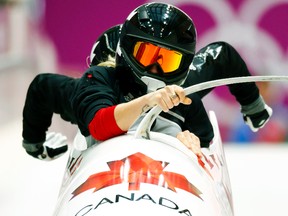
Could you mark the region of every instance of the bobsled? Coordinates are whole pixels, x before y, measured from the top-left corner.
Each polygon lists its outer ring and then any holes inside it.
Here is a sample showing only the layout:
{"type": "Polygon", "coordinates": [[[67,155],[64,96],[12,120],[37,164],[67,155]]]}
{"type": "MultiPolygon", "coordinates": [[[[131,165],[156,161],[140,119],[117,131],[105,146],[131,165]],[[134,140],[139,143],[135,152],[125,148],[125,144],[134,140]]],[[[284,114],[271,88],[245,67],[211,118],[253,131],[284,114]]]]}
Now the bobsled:
{"type": "MultiPolygon", "coordinates": [[[[190,150],[174,137],[160,132],[151,131],[151,126],[161,111],[159,107],[153,107],[143,118],[135,130],[129,130],[126,134],[95,144],[84,150],[80,149],[87,144],[87,140],[78,132],[75,138],[68,160],[54,213],[54,216],[105,216],[124,215],[128,216],[141,215],[198,216],[234,216],[232,193],[229,174],[217,119],[213,110],[208,113],[214,132],[214,137],[210,144],[209,148],[201,148],[203,157],[199,158],[190,150]]],[[[219,80],[203,83],[185,89],[186,94],[220,85],[256,81],[276,81],[288,80],[288,77],[276,77],[260,76],[256,77],[242,77],[219,80]]]]}
{"type": "MultiPolygon", "coordinates": [[[[199,158],[176,138],[159,132],[146,131],[140,123],[136,131],[130,131],[126,134],[95,144],[83,151],[73,148],[70,153],[54,216],[83,216],[136,215],[167,215],[172,216],[176,215],[203,216],[233,216],[233,209],[231,187],[223,148],[215,113],[211,110],[209,114],[215,135],[209,148],[202,148],[203,157],[199,158]],[[149,132],[149,138],[145,137],[149,132]],[[141,136],[143,130],[145,135],[141,136]]],[[[87,141],[79,132],[74,139],[73,146],[83,146],[87,141]]]]}

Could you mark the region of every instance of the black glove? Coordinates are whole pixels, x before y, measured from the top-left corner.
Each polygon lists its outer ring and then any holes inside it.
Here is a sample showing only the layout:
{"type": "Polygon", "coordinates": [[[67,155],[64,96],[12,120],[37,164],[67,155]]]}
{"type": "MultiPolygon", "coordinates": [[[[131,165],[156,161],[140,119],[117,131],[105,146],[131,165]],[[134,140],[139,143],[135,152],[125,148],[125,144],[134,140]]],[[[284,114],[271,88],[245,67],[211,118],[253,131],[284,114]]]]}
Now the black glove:
{"type": "Polygon", "coordinates": [[[50,161],[59,157],[65,153],[68,149],[67,141],[67,137],[62,135],[61,133],[50,132],[46,134],[46,139],[44,143],[30,143],[24,140],[22,144],[28,154],[32,156],[41,160],[50,161]]]}

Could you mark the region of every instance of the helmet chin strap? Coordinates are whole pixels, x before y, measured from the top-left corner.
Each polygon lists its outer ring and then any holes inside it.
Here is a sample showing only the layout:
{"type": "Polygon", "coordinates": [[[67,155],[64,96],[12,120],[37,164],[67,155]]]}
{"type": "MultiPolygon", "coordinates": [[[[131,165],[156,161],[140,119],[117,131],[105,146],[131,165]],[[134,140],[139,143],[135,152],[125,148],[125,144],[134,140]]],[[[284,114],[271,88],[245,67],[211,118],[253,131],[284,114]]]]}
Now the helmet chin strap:
{"type": "Polygon", "coordinates": [[[147,93],[153,92],[157,90],[158,89],[162,88],[166,86],[165,82],[162,81],[151,77],[146,76],[142,76],[144,77],[141,77],[141,79],[147,86],[147,93]]]}

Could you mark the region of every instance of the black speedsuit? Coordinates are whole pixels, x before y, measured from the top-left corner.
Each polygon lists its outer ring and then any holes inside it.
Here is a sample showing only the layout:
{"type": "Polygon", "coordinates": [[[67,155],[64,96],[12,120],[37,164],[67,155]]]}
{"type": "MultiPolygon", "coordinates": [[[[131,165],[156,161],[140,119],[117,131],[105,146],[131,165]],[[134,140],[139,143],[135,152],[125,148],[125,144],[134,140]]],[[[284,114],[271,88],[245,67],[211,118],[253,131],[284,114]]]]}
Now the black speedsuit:
{"type": "MultiPolygon", "coordinates": [[[[136,84],[130,83],[129,86],[131,92],[122,91],[122,86],[128,87],[126,83],[120,84],[114,68],[98,67],[91,67],[81,78],[74,78],[57,74],[41,74],[37,75],[30,85],[27,94],[25,104],[23,111],[23,129],[22,136],[25,141],[31,143],[37,143],[45,141],[46,132],[50,126],[53,113],[57,113],[65,120],[77,125],[84,136],[89,136],[88,125],[98,110],[104,107],[118,104],[123,102],[127,102],[127,95],[132,95],[136,98],[146,93],[138,89],[136,84]],[[109,88],[104,87],[108,84],[109,88]]],[[[185,87],[211,80],[230,77],[245,76],[250,75],[245,63],[235,49],[225,42],[217,42],[208,45],[203,48],[195,55],[192,68],[183,86],[185,87]]],[[[214,136],[213,130],[205,109],[200,99],[213,89],[209,89],[189,96],[193,101],[191,106],[181,105],[171,110],[186,119],[182,122],[170,115],[162,112],[161,115],[179,124],[182,130],[188,130],[198,136],[201,143],[201,147],[207,147],[214,136]]],[[[234,84],[229,86],[230,91],[241,105],[249,104],[259,97],[259,91],[255,83],[248,83],[246,84],[234,84]]]]}

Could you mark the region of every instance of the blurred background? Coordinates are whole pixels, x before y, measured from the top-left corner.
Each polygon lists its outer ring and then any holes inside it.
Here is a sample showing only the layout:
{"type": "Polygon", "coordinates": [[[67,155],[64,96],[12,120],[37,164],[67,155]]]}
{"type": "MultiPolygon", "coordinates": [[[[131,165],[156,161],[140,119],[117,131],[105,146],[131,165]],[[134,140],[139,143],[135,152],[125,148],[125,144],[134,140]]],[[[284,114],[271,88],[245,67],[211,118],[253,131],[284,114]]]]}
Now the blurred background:
{"type": "MultiPolygon", "coordinates": [[[[86,60],[97,37],[104,31],[114,25],[123,23],[129,13],[139,5],[150,1],[136,0],[107,1],[85,0],[80,1],[70,0],[0,0],[0,139],[1,143],[0,170],[0,215],[40,215],[51,215],[56,201],[68,155],[50,163],[35,160],[26,155],[21,146],[22,112],[27,88],[36,74],[45,72],[58,73],[80,77],[88,67],[86,60]]],[[[243,122],[238,105],[225,87],[219,87],[203,99],[207,110],[214,110],[218,119],[222,137],[225,147],[228,165],[230,172],[235,205],[235,215],[263,215],[287,215],[288,209],[284,201],[288,195],[287,176],[284,174],[288,160],[287,142],[288,138],[288,85],[282,81],[272,83],[257,83],[264,98],[274,111],[273,116],[266,126],[257,133],[253,133],[243,122]]],[[[239,51],[253,75],[288,75],[288,0],[167,0],[162,2],[174,4],[190,15],[196,25],[198,36],[197,50],[211,42],[222,40],[229,42],[239,51]]],[[[59,116],[54,116],[52,130],[64,133],[72,143],[77,127],[61,120],[59,116]]]]}

